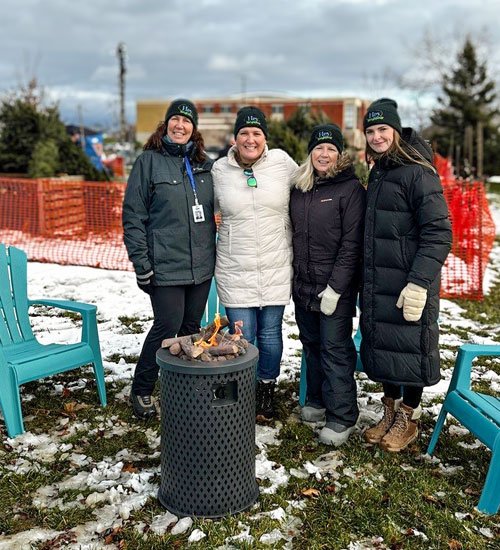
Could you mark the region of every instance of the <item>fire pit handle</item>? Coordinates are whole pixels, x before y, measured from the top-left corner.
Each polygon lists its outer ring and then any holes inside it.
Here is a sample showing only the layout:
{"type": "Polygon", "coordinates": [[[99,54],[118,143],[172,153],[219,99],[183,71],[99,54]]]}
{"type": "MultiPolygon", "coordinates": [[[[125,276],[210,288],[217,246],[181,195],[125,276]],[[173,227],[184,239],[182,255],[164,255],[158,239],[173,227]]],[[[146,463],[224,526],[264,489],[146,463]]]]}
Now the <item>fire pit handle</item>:
{"type": "Polygon", "coordinates": [[[236,380],[221,384],[213,384],[211,388],[212,394],[213,396],[211,404],[212,407],[221,406],[231,405],[237,403],[238,399],[238,394],[237,381],[236,380]]]}

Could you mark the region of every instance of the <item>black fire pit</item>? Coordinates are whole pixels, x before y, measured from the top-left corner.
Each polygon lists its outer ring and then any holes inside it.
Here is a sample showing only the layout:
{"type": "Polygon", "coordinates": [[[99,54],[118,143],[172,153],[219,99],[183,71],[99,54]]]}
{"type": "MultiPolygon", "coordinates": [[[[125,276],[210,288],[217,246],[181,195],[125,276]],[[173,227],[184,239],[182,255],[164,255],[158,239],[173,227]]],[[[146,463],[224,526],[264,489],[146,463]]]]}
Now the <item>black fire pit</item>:
{"type": "Polygon", "coordinates": [[[166,349],[160,349],[157,353],[157,362],[160,367],[161,409],[161,483],[158,495],[160,503],[171,512],[179,516],[215,518],[239,512],[249,507],[256,501],[259,492],[255,476],[255,371],[258,358],[258,349],[251,344],[245,354],[234,359],[206,364],[195,360],[188,361],[177,358],[166,349]]]}

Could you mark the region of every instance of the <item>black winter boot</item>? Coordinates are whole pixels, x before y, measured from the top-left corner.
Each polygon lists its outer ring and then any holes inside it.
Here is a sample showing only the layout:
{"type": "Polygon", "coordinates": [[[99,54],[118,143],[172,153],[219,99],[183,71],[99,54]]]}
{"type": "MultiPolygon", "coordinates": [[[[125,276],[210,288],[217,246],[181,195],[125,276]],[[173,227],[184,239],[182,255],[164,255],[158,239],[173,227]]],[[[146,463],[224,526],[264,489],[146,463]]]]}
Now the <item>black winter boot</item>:
{"type": "Polygon", "coordinates": [[[259,381],[257,381],[256,396],[256,419],[260,421],[268,421],[273,420],[275,415],[274,404],[274,393],[276,384],[274,381],[270,382],[259,381]]]}
{"type": "Polygon", "coordinates": [[[140,419],[145,420],[156,416],[158,412],[157,406],[154,397],[149,395],[143,396],[139,396],[131,392],[130,395],[130,401],[132,405],[135,416],[140,419]]]}

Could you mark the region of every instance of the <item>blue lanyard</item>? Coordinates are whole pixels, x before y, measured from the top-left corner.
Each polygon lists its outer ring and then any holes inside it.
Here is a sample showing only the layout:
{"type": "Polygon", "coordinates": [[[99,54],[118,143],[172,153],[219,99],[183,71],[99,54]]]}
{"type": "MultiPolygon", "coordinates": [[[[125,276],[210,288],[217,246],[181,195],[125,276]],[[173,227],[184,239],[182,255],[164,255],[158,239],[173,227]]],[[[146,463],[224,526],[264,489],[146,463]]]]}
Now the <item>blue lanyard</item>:
{"type": "Polygon", "coordinates": [[[190,163],[188,156],[184,157],[184,162],[186,169],[187,174],[193,191],[196,206],[197,204],[198,206],[198,201],[195,181],[190,163]]]}

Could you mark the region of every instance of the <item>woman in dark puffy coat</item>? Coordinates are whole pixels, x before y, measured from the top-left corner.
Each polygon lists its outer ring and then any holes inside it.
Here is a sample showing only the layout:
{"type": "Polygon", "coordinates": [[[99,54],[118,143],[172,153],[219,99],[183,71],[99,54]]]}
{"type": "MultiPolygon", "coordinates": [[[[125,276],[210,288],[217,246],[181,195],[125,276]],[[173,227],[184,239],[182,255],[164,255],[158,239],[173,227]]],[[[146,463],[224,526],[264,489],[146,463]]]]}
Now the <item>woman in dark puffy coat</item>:
{"type": "Polygon", "coordinates": [[[365,371],[371,379],[383,384],[384,396],[382,400],[385,411],[380,422],[366,431],[364,437],[370,443],[379,443],[384,450],[396,452],[406,448],[418,435],[418,419],[421,413],[420,402],[424,386],[434,385],[440,380],[438,331],[440,272],[451,247],[452,237],[447,205],[444,198],[440,180],[432,163],[432,151],[425,141],[410,128],[402,128],[396,101],[383,98],[371,104],[364,118],[367,161],[372,164],[367,191],[367,208],[365,222],[364,259],[361,324],[362,336],[361,357],[365,371]]]}
{"type": "Polygon", "coordinates": [[[124,240],[129,257],[133,264],[139,288],[150,296],[154,315],[153,325],[145,340],[135,371],[130,398],[135,415],[144,419],[156,414],[156,407],[152,395],[159,369],[156,363],[156,353],[163,338],[197,333],[209,292],[215,264],[215,241],[214,198],[211,171],[212,162],[206,157],[202,135],[197,129],[198,115],[193,103],[184,99],[176,99],[170,105],[163,120],[145,144],[143,153],[137,158],[129,177],[123,204],[123,218],[124,240]]]}
{"type": "Polygon", "coordinates": [[[307,400],[300,417],[307,421],[327,421],[320,433],[320,442],[337,446],[344,444],[354,429],[358,416],[356,385],[354,375],[357,359],[352,334],[360,272],[365,202],[365,192],[354,172],[351,161],[344,149],[344,143],[340,128],[335,125],[327,124],[314,127],[308,146],[309,156],[296,173],[290,204],[293,233],[293,295],[296,317],[307,365],[307,400]]]}

